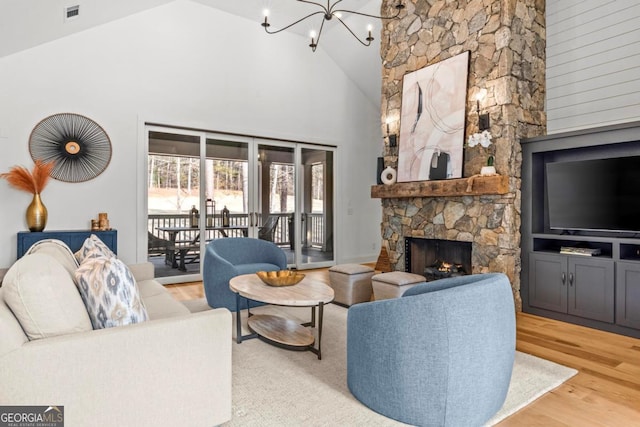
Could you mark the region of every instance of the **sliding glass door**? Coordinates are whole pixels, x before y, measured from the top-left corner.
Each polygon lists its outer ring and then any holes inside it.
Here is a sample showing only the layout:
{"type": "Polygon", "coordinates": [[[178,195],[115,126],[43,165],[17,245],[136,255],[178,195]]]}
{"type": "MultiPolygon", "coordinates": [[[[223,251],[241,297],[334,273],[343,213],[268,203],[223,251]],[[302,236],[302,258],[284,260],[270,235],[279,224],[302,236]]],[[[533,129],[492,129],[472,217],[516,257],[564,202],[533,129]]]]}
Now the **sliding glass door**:
{"type": "Polygon", "coordinates": [[[250,161],[251,139],[238,137],[234,138],[228,137],[224,139],[208,136],[206,140],[205,173],[202,178],[205,189],[204,203],[205,215],[204,227],[207,235],[207,242],[213,239],[233,237],[247,237],[250,233],[252,202],[250,195],[250,161]]]}
{"type": "Polygon", "coordinates": [[[299,244],[295,246],[297,264],[299,268],[312,268],[333,265],[335,260],[335,256],[333,244],[334,234],[334,150],[305,145],[301,145],[298,166],[300,170],[298,184],[300,194],[299,207],[296,214],[296,236],[300,236],[299,244]]]}
{"type": "Polygon", "coordinates": [[[333,216],[334,203],[333,176],[334,150],[297,143],[238,136],[149,127],[148,132],[149,149],[148,154],[148,258],[155,264],[157,277],[169,277],[162,282],[168,283],[200,279],[201,263],[205,244],[214,239],[234,237],[248,237],[264,239],[275,243],[286,253],[289,267],[301,269],[332,265],[334,261],[333,238],[334,229],[333,216]]]}
{"type": "Polygon", "coordinates": [[[165,278],[163,283],[171,283],[174,277],[176,281],[197,280],[200,273],[200,233],[198,225],[201,202],[200,158],[201,136],[199,132],[192,132],[150,128],[148,132],[147,185],[147,258],[154,264],[156,277],[165,278]]]}

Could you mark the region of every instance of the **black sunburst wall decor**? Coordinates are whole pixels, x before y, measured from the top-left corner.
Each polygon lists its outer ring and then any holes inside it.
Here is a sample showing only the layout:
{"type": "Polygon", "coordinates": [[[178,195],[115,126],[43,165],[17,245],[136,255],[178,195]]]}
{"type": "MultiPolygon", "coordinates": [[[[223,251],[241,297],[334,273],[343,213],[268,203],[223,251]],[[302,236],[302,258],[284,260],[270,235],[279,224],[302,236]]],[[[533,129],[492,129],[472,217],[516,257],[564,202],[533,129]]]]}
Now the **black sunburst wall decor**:
{"type": "Polygon", "coordinates": [[[34,161],[38,160],[56,163],[50,175],[57,180],[68,182],[83,182],[95,178],[105,170],[111,159],[111,145],[109,137],[100,125],[85,116],[71,113],[62,113],[52,115],[42,120],[34,127],[29,140],[29,150],[34,161]]]}

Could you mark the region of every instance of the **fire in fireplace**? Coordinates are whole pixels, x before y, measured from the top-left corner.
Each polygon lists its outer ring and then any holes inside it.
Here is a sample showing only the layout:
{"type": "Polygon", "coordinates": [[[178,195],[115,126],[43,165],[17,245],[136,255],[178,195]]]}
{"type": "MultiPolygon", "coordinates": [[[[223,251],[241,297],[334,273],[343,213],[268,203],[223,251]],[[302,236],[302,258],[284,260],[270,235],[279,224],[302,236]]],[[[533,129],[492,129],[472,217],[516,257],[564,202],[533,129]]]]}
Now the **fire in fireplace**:
{"type": "Polygon", "coordinates": [[[430,266],[424,268],[424,275],[428,281],[441,279],[442,278],[462,276],[467,274],[462,264],[453,263],[440,260],[438,260],[430,266]]]}

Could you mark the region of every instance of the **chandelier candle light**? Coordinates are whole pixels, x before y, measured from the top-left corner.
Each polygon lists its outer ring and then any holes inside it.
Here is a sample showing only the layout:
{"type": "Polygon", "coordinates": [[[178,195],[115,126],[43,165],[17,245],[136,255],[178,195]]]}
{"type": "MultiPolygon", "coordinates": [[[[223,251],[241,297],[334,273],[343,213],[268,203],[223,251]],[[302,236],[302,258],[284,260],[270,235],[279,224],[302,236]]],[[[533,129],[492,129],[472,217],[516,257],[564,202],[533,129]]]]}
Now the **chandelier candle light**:
{"type": "Polygon", "coordinates": [[[272,31],[268,28],[272,25],[268,22],[269,10],[264,9],[264,20],[261,24],[268,34],[275,34],[290,28],[303,21],[316,15],[323,15],[323,19],[319,27],[318,33],[312,30],[310,34],[311,42],[309,45],[314,53],[319,44],[325,22],[330,21],[334,18],[342,24],[355,39],[365,46],[369,46],[374,39],[372,35],[373,25],[368,25],[366,38],[362,39],[358,37],[350,27],[343,21],[342,17],[344,13],[352,14],[362,16],[378,19],[393,19],[398,17],[400,13],[405,7],[401,0],[394,7],[397,11],[395,15],[391,16],[379,16],[343,9],[336,9],[336,7],[342,0],[327,1],[326,6],[318,2],[303,0],[297,0],[298,2],[307,3],[318,7],[322,9],[309,14],[286,26],[278,30],[272,31]]]}

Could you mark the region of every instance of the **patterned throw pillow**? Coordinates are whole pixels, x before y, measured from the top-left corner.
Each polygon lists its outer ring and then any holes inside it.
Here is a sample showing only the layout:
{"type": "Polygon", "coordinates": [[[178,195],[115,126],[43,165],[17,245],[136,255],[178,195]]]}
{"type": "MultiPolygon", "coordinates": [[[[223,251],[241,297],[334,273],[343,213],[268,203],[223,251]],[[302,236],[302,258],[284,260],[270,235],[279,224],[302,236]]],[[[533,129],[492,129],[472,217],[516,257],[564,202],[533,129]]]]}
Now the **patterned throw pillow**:
{"type": "Polygon", "coordinates": [[[121,261],[114,257],[94,257],[89,253],[75,273],[76,281],[94,329],[100,329],[142,322],[148,320],[148,315],[145,307],[140,297],[138,287],[128,267],[121,261]]]}
{"type": "Polygon", "coordinates": [[[75,256],[78,261],[78,263],[82,263],[87,257],[94,257],[103,256],[109,258],[116,257],[116,256],[101,239],[94,234],[91,234],[90,237],[85,240],[82,247],[75,253],[75,256]]]}

